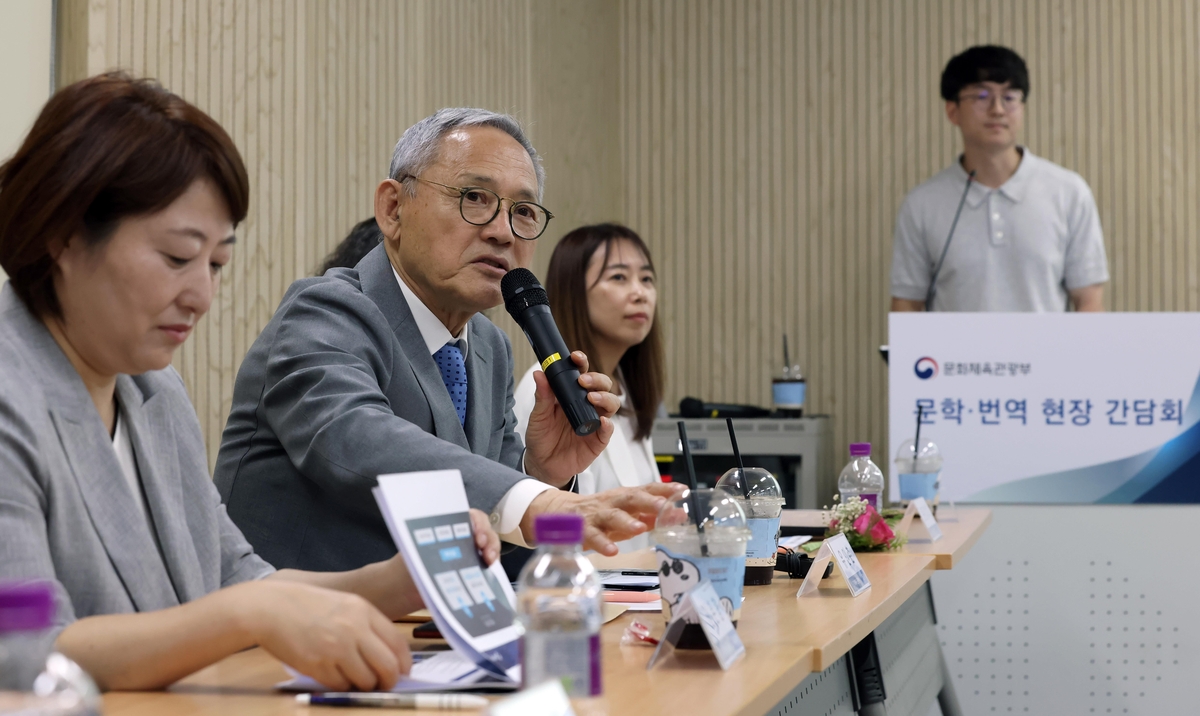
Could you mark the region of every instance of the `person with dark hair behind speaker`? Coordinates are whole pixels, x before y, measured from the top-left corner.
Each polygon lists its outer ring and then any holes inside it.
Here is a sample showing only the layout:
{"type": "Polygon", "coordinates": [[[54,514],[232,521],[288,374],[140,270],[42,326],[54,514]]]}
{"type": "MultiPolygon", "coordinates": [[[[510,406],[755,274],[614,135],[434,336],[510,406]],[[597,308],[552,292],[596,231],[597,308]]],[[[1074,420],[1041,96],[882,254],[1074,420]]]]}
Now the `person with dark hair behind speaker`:
{"type": "Polygon", "coordinates": [[[964,151],[952,165],[910,192],[900,210],[895,228],[891,274],[892,311],[1002,311],[1013,312],[1102,311],[1103,285],[1109,277],[1100,223],[1093,195],[1083,177],[1034,154],[1018,142],[1031,87],[1025,61],[1010,48],[976,45],[951,59],[942,74],[941,87],[947,119],[961,131],[964,151]]]}
{"type": "MultiPolygon", "coordinates": [[[[526,268],[552,215],[541,204],[545,180],[539,157],[516,119],[481,109],[442,109],[406,130],[394,148],[389,174],[374,189],[375,216],[385,240],[351,269],[332,269],[326,276],[295,281],[243,361],[235,382],[231,409],[213,477],[231,517],[254,547],[275,565],[324,570],[351,569],[395,554],[396,548],[372,495],[379,474],[451,469],[460,471],[469,505],[485,512],[503,540],[521,547],[533,542],[535,518],[540,514],[570,512],[584,515],[586,547],[616,555],[615,542],[649,531],[672,486],[656,485],[581,495],[563,489],[601,453],[610,438],[619,401],[606,374],[589,371],[586,355],[561,349],[549,380],[539,381],[537,403],[524,439],[514,431],[512,346],[507,336],[481,312],[502,303],[513,312],[524,298],[543,291],[526,268]],[[576,395],[565,402],[550,382],[576,395]],[[582,415],[588,425],[572,423],[572,415],[582,415]],[[509,297],[515,279],[521,295],[509,297]]],[[[548,336],[545,307],[532,300],[520,313],[531,335],[548,336]]]]}
{"type": "Polygon", "coordinates": [[[379,244],[383,238],[375,218],[371,216],[357,223],[350,232],[326,258],[316,275],[323,276],[332,268],[354,268],[362,258],[379,244]]]}
{"type": "MultiPolygon", "coordinates": [[[[564,236],[555,247],[545,279],[552,314],[568,346],[582,350],[590,357],[594,369],[611,377],[622,406],[613,419],[614,433],[603,453],[578,478],[578,493],[589,494],[621,486],[630,487],[660,482],[650,437],[652,426],[663,397],[664,361],[661,332],[657,320],[657,278],[648,247],[636,232],[620,224],[606,223],[577,228],[564,236]]],[[[523,435],[535,402],[535,374],[542,370],[537,362],[524,374],[514,394],[517,431],[523,435]]],[[[621,551],[636,550],[650,545],[645,533],[619,543],[621,551]]]]}

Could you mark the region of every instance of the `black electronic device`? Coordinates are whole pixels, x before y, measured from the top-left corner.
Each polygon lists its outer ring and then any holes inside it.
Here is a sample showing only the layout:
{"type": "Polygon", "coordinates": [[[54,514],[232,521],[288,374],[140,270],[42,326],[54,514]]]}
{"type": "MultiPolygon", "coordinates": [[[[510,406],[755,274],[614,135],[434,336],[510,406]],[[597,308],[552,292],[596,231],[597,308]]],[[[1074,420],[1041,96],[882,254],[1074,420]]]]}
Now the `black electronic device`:
{"type": "MultiPolygon", "coordinates": [[[[812,558],[804,552],[798,552],[785,548],[781,548],[776,557],[775,571],[786,572],[790,578],[797,578],[802,579],[806,577],[813,562],[812,558]]],[[[826,566],[822,579],[826,579],[832,576],[833,564],[832,559],[826,566]]]]}
{"type": "Polygon", "coordinates": [[[757,406],[747,405],[716,403],[707,403],[697,398],[691,397],[685,397],[680,402],[680,416],[686,418],[753,418],[766,417],[770,415],[770,411],[757,406]]]}
{"type": "Polygon", "coordinates": [[[601,424],[598,414],[587,398],[588,392],[579,383],[580,372],[570,357],[570,353],[553,318],[546,292],[530,270],[518,267],[506,273],[501,282],[501,289],[506,309],[526,335],[562,409],[578,436],[586,436],[598,430],[601,424]]]}

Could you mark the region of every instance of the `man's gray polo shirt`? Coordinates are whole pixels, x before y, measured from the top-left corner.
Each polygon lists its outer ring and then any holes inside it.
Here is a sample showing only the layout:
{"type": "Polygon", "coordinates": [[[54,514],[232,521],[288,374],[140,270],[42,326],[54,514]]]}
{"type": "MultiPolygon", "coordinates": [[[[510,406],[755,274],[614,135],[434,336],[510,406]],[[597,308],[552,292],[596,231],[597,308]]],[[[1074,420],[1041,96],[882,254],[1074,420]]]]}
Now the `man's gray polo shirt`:
{"type": "MultiPolygon", "coordinates": [[[[1053,312],[1066,310],[1069,290],[1106,282],[1109,277],[1098,213],[1090,189],[1081,176],[1025,150],[1017,172],[997,190],[973,182],[938,280],[932,310],[947,311],[1053,312]]],[[[969,176],[958,161],[911,192],[900,209],[895,232],[891,275],[892,297],[924,301],[933,269],[941,253],[969,176]]]]}

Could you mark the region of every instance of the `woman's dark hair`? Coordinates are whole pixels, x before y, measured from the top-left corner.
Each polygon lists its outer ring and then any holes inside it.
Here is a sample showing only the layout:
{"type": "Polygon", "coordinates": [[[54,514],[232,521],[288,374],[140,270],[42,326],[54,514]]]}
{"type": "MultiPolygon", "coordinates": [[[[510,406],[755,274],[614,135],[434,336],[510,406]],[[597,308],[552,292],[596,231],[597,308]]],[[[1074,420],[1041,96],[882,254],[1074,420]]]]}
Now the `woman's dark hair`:
{"type": "Polygon", "coordinates": [[[316,275],[323,275],[331,269],[340,267],[349,268],[355,267],[359,261],[382,241],[383,237],[375,218],[372,216],[356,224],[349,233],[327,257],[316,275]]]}
{"type": "Polygon", "coordinates": [[[1018,54],[1009,48],[993,45],[971,47],[953,58],[948,62],[942,75],[940,89],[943,99],[949,102],[957,102],[964,87],[981,82],[1009,83],[1012,88],[1021,90],[1027,100],[1030,90],[1029,76],[1025,62],[1018,54]]]}
{"type": "Polygon", "coordinates": [[[209,179],[223,198],[235,226],[248,212],[249,184],[245,166],[231,138],[209,115],[149,79],[135,79],[115,71],[83,80],[57,91],[46,104],[17,152],[0,167],[0,265],[9,274],[14,290],[36,316],[62,316],[54,285],[54,253],[76,236],[91,247],[104,243],[124,217],[148,214],[166,208],[200,178],[209,179]]]}
{"type": "MultiPolygon", "coordinates": [[[[591,257],[602,247],[601,262],[606,265],[614,243],[621,240],[628,240],[643,253],[653,271],[653,263],[647,246],[638,234],[629,228],[613,222],[577,228],[564,236],[554,249],[547,274],[546,287],[553,316],[568,347],[595,356],[594,329],[589,319],[587,270],[591,257]]],[[[613,373],[619,367],[624,386],[632,404],[636,430],[634,438],[640,441],[650,436],[654,419],[663,397],[665,377],[663,345],[657,308],[650,332],[642,342],[628,349],[620,360],[618,366],[604,366],[613,373]]]]}

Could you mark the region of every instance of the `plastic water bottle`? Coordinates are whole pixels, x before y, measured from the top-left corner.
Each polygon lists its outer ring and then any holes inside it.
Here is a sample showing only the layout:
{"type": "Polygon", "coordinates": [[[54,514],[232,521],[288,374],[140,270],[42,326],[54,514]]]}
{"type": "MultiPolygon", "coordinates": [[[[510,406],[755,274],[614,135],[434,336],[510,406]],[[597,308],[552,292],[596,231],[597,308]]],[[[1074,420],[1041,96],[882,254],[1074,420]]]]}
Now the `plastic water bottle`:
{"type": "Polygon", "coordinates": [[[39,716],[92,716],[100,713],[101,698],[95,683],[79,666],[61,654],[51,652],[50,632],[55,610],[53,586],[43,582],[24,583],[0,584],[0,714],[35,714],[39,716]]]}
{"type": "Polygon", "coordinates": [[[582,552],[584,521],[580,515],[539,515],[535,521],[535,538],[539,548],[522,569],[518,580],[517,601],[518,620],[524,630],[521,642],[522,670],[525,687],[532,687],[550,679],[559,679],[570,697],[587,697],[601,694],[601,658],[599,633],[602,623],[602,584],[596,570],[582,552]]]}
{"type": "Polygon", "coordinates": [[[856,496],[868,502],[878,511],[881,507],[881,497],[884,487],[883,473],[870,459],[871,443],[852,443],[849,447],[851,459],[841,472],[838,481],[838,489],[843,503],[847,502],[851,497],[856,496]]]}

